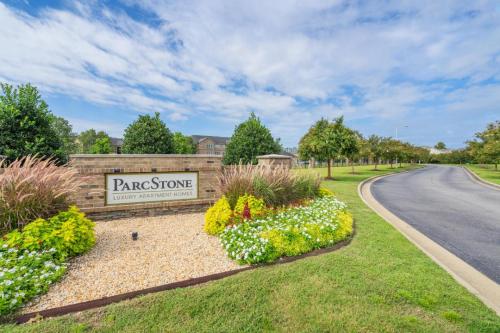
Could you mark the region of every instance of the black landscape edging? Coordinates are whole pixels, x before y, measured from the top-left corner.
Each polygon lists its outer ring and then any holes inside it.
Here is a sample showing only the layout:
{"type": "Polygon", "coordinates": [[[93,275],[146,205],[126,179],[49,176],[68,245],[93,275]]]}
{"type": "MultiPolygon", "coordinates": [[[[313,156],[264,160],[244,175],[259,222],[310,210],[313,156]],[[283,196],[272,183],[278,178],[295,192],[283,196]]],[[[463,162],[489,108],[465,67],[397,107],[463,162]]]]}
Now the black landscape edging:
{"type": "Polygon", "coordinates": [[[162,285],[116,295],[95,300],[88,301],[24,314],[15,318],[15,323],[22,324],[27,322],[34,318],[39,317],[44,318],[60,316],[67,314],[101,307],[147,294],[192,286],[208,282],[217,280],[237,274],[241,272],[255,269],[293,262],[300,259],[316,256],[332,252],[348,245],[354,237],[355,233],[353,224],[353,233],[348,238],[333,245],[334,246],[314,250],[310,252],[301,255],[289,257],[283,257],[272,263],[255,265],[218,273],[162,285]]]}

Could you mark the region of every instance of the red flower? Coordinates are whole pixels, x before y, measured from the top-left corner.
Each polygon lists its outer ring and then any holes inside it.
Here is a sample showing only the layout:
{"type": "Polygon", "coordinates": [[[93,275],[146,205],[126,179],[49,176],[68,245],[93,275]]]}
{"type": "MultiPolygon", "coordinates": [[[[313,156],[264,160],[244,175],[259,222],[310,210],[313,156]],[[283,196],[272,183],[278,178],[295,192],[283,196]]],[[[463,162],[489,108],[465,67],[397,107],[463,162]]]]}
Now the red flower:
{"type": "Polygon", "coordinates": [[[243,210],[242,215],[244,219],[251,219],[251,214],[250,209],[248,203],[249,202],[246,202],[243,210]]]}

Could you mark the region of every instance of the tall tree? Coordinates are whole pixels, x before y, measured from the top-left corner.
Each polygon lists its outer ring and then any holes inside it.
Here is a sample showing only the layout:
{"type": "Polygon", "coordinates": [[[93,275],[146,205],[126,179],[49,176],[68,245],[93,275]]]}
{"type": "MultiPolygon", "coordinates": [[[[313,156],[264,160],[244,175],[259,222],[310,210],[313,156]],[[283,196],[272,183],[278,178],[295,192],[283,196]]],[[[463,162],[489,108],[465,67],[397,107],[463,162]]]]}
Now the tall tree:
{"type": "Polygon", "coordinates": [[[224,164],[237,164],[241,162],[245,164],[257,164],[257,156],[261,155],[277,153],[281,152],[282,148],[278,140],[274,139],[268,128],[264,126],[258,117],[252,112],[249,118],[245,121],[237,126],[226,148],[223,160],[224,164]]]}
{"type": "Polygon", "coordinates": [[[92,146],[90,150],[91,155],[92,154],[109,154],[112,152],[112,148],[111,141],[109,137],[104,137],[102,138],[97,138],[95,142],[92,146]]]}
{"type": "Polygon", "coordinates": [[[167,154],[174,153],[173,135],[162,120],[160,119],[160,115],[157,111],[154,116],[146,115],[140,115],[138,119],[127,127],[124,136],[124,141],[122,149],[123,153],[142,154],[167,154]]]}
{"type": "Polygon", "coordinates": [[[2,92],[0,96],[0,155],[5,155],[11,161],[17,158],[28,155],[37,155],[51,157],[61,158],[61,148],[64,144],[51,125],[51,114],[46,103],[41,97],[36,87],[29,84],[19,86],[15,88],[7,84],[0,84],[2,92]]]}
{"type": "Polygon", "coordinates": [[[51,126],[55,133],[61,140],[62,144],[57,153],[61,158],[62,162],[67,162],[70,154],[76,153],[78,150],[78,145],[76,141],[77,135],[72,131],[72,127],[68,120],[57,116],[51,115],[51,126]]]}
{"type": "Polygon", "coordinates": [[[196,146],[193,141],[192,137],[183,135],[181,132],[175,132],[173,135],[173,140],[174,150],[176,154],[195,154],[196,152],[196,146]]]}
{"type": "Polygon", "coordinates": [[[96,132],[96,129],[90,129],[80,133],[77,138],[78,150],[81,153],[88,154],[92,154],[92,147],[96,144],[97,140],[110,139],[109,135],[103,131],[96,132]]]}

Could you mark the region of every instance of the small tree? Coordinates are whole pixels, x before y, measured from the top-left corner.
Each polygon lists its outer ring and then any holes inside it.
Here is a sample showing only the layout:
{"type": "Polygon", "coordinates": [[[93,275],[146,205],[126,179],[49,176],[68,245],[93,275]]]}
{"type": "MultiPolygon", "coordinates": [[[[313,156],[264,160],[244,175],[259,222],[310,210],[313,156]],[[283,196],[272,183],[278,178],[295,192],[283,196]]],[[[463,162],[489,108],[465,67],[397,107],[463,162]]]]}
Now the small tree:
{"type": "Polygon", "coordinates": [[[446,149],[446,147],[445,143],[440,141],[440,142],[437,143],[434,147],[435,149],[442,150],[446,149]]]}
{"type": "Polygon", "coordinates": [[[374,163],[374,169],[377,170],[378,165],[383,155],[383,140],[380,136],[372,135],[368,138],[367,143],[368,149],[371,158],[374,163]]]}
{"type": "Polygon", "coordinates": [[[299,154],[302,159],[314,158],[319,161],[327,161],[327,179],[332,179],[331,161],[342,154],[343,141],[346,137],[347,131],[343,124],[343,117],[338,117],[331,124],[328,120],[323,118],[315,123],[301,139],[299,143],[299,154]]]}
{"type": "Polygon", "coordinates": [[[141,154],[167,154],[174,153],[173,135],[160,118],[160,115],[157,111],[154,116],[146,115],[140,115],[138,119],[133,123],[129,125],[125,131],[124,137],[124,141],[122,149],[124,153],[141,154]]]}
{"type": "Polygon", "coordinates": [[[61,158],[61,149],[63,143],[51,124],[52,115],[48,108],[47,104],[42,99],[36,87],[29,84],[19,86],[15,88],[7,84],[0,84],[2,92],[0,96],[0,155],[6,155],[9,161],[29,155],[35,155],[61,158]]]}
{"type": "Polygon", "coordinates": [[[245,164],[257,164],[257,156],[261,155],[277,153],[281,152],[282,148],[279,140],[275,140],[268,129],[263,125],[258,117],[252,112],[249,118],[244,122],[237,126],[226,148],[223,160],[224,164],[237,164],[241,162],[245,164]]]}
{"type": "Polygon", "coordinates": [[[112,151],[112,146],[111,141],[109,137],[105,137],[101,138],[98,138],[91,148],[90,151],[91,154],[110,154],[112,151]]]}
{"type": "Polygon", "coordinates": [[[495,170],[498,170],[498,165],[500,162],[500,121],[495,121],[497,122],[488,124],[486,129],[482,132],[476,133],[476,140],[468,142],[469,149],[476,160],[481,163],[490,163],[495,165],[495,170]]]}
{"type": "Polygon", "coordinates": [[[352,170],[352,174],[354,174],[354,160],[358,155],[360,151],[361,143],[362,138],[360,134],[348,128],[345,128],[342,137],[341,155],[347,157],[351,165],[352,170]]]}
{"type": "Polygon", "coordinates": [[[176,154],[195,154],[196,152],[196,146],[193,141],[192,137],[183,135],[181,132],[175,132],[173,135],[173,140],[174,150],[176,154]]]}
{"type": "Polygon", "coordinates": [[[382,152],[382,158],[389,162],[391,168],[393,168],[394,161],[400,156],[400,148],[399,141],[395,140],[391,138],[383,138],[381,142],[382,152]]]}

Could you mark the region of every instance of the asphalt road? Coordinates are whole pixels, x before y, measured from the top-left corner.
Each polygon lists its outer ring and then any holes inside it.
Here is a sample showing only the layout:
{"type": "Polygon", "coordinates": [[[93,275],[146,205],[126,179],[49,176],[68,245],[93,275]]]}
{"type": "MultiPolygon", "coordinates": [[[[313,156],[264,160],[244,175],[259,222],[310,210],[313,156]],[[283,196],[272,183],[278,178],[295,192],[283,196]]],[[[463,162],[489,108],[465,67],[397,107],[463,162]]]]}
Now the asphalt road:
{"type": "Polygon", "coordinates": [[[496,190],[480,184],[472,180],[462,168],[450,166],[427,166],[425,168],[380,179],[372,184],[371,191],[375,199],[394,214],[472,266],[500,284],[500,190],[496,190]]]}

